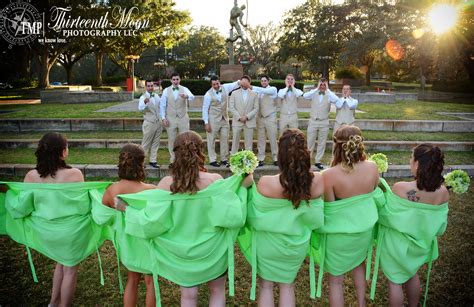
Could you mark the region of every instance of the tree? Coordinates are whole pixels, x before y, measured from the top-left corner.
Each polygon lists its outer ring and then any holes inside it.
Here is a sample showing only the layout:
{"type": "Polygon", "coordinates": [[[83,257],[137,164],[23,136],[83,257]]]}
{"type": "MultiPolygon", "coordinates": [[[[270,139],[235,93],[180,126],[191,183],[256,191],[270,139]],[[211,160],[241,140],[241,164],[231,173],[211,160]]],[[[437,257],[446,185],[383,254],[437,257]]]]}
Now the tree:
{"type": "Polygon", "coordinates": [[[193,27],[190,29],[188,38],[177,45],[173,48],[171,57],[168,61],[169,64],[175,67],[178,72],[184,76],[191,77],[197,77],[205,75],[210,71],[214,71],[217,75],[217,64],[225,60],[226,56],[226,51],[225,38],[221,35],[219,33],[217,29],[213,27],[202,26],[200,27],[193,27]]]}
{"type": "Polygon", "coordinates": [[[75,64],[82,58],[87,54],[91,53],[93,51],[91,47],[87,47],[87,43],[83,39],[77,38],[79,39],[74,40],[72,44],[70,44],[66,50],[60,54],[58,58],[58,62],[63,66],[66,71],[67,81],[68,84],[72,84],[72,69],[75,64]]]}

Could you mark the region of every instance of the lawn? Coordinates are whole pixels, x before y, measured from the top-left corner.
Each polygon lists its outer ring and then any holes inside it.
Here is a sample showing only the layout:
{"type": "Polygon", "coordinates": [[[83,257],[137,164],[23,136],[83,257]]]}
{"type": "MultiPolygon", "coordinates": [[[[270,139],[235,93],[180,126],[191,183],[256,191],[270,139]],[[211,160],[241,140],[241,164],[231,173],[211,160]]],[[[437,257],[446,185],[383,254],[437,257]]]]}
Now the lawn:
{"type": "MultiPolygon", "coordinates": [[[[439,258],[434,264],[430,280],[430,288],[427,306],[472,306],[474,302],[474,275],[471,270],[474,258],[474,189],[471,184],[471,190],[465,195],[451,195],[447,231],[439,240],[439,258]]],[[[0,274],[2,282],[0,284],[0,306],[18,306],[45,305],[49,304],[52,275],[55,263],[33,250],[33,257],[39,281],[37,285],[32,280],[25,248],[3,235],[0,239],[0,274]]],[[[96,254],[92,255],[80,264],[77,288],[73,304],[80,306],[122,306],[122,297],[119,292],[116,257],[112,244],[108,242],[101,247],[100,251],[105,278],[105,287],[99,284],[99,271],[96,254]]],[[[240,252],[236,247],[235,256],[235,298],[227,297],[227,306],[253,306],[257,304],[248,300],[251,282],[251,269],[240,252]]],[[[328,290],[327,273],[324,278],[322,298],[314,300],[309,299],[309,279],[308,263],[306,259],[295,281],[296,302],[298,306],[328,306],[328,290]]],[[[179,306],[179,287],[163,279],[160,279],[160,291],[163,306],[179,306]]],[[[386,279],[380,271],[376,296],[374,301],[368,300],[368,306],[388,306],[386,279]]],[[[344,285],[346,306],[356,306],[355,293],[351,276],[347,273],[344,285]]],[[[199,292],[199,306],[208,305],[208,286],[203,285],[199,292]]],[[[139,288],[139,306],[144,306],[144,283],[139,288]]],[[[420,277],[423,288],[426,278],[426,266],[420,269],[420,277]]],[[[126,281],[126,270],[122,265],[121,270],[123,281],[126,281]]],[[[370,291],[366,290],[367,299],[370,291]]]]}
{"type": "MultiPolygon", "coordinates": [[[[69,152],[68,163],[73,164],[116,164],[118,160],[118,156],[120,149],[97,149],[75,148],[70,148],[69,152]]],[[[0,149],[0,163],[36,164],[36,159],[34,153],[35,149],[29,148],[20,148],[16,149],[0,149]]],[[[447,165],[474,164],[474,152],[451,152],[449,151],[445,153],[445,160],[447,165]]],[[[396,151],[387,151],[383,152],[388,156],[388,160],[390,164],[399,165],[407,165],[410,158],[411,152],[407,151],[400,152],[396,151]]],[[[169,155],[167,149],[161,147],[158,154],[158,164],[169,164],[169,155]]],[[[325,164],[329,164],[331,157],[331,151],[326,151],[322,161],[325,164]]],[[[265,162],[272,163],[269,153],[265,162]]],[[[372,155],[377,152],[371,152],[372,155]]]]}
{"type": "MultiPolygon", "coordinates": [[[[386,119],[409,120],[461,120],[459,118],[452,116],[438,114],[435,112],[474,112],[474,106],[470,104],[438,102],[414,101],[398,101],[394,103],[361,103],[358,108],[366,113],[356,113],[356,119],[386,119]]],[[[118,104],[112,103],[69,104],[49,104],[4,106],[0,106],[0,118],[86,118],[137,118],[141,117],[141,112],[93,112],[108,107],[118,104]],[[2,113],[7,111],[15,111],[8,113],[2,113]]],[[[190,112],[190,117],[195,118],[201,118],[201,112],[190,112]]],[[[307,112],[299,112],[299,118],[308,118],[309,116],[307,112]]],[[[335,117],[335,113],[331,113],[331,118],[335,117]]]]}
{"type": "MultiPolygon", "coordinates": [[[[367,130],[363,132],[364,139],[368,141],[442,141],[463,142],[474,141],[474,133],[459,133],[437,132],[433,133],[427,132],[404,132],[382,131],[373,131],[367,130]]],[[[143,135],[141,131],[75,131],[73,132],[70,131],[66,132],[60,132],[68,139],[141,139],[143,135]]],[[[28,139],[39,140],[44,134],[44,132],[20,132],[22,133],[0,134],[0,140],[15,139],[28,139]]],[[[166,130],[164,130],[161,137],[163,139],[167,138],[166,130]]],[[[202,131],[198,133],[205,139],[207,135],[202,131]]],[[[330,130],[328,135],[332,135],[332,130],[330,130]]]]}

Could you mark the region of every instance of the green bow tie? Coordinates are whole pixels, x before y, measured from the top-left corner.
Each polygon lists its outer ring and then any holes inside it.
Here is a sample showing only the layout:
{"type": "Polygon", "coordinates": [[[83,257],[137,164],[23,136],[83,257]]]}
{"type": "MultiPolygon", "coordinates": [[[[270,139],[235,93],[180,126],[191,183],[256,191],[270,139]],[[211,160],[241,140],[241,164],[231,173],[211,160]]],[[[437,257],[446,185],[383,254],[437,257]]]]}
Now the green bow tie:
{"type": "Polygon", "coordinates": [[[173,87],[173,91],[178,91],[179,89],[179,87],[173,87]]]}
{"type": "Polygon", "coordinates": [[[319,94],[320,95],[325,95],[325,92],[324,91],[320,91],[319,94]]]}
{"type": "Polygon", "coordinates": [[[216,93],[222,93],[222,89],[218,90],[217,89],[216,93]]]}
{"type": "Polygon", "coordinates": [[[292,92],[292,88],[288,88],[288,92],[292,92]]]}

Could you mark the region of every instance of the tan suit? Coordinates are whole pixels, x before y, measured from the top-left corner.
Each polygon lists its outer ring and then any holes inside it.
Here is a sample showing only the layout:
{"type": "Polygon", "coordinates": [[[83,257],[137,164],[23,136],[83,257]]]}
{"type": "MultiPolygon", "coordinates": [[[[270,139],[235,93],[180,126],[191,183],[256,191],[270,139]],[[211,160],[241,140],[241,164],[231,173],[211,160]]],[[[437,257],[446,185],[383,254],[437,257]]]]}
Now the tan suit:
{"type": "Polygon", "coordinates": [[[143,138],[141,144],[147,156],[149,155],[149,161],[157,163],[157,153],[159,149],[161,133],[162,133],[162,127],[161,122],[159,116],[159,97],[156,93],[151,96],[147,92],[140,97],[139,102],[139,110],[143,112],[143,119],[144,119],[142,127],[143,134],[143,138]],[[144,101],[145,98],[149,98],[149,102],[145,104],[144,101]]]}
{"type": "Polygon", "coordinates": [[[281,99],[280,118],[279,126],[280,134],[287,128],[298,128],[297,101],[297,96],[293,93],[288,93],[281,99]]]}
{"type": "Polygon", "coordinates": [[[246,150],[252,150],[253,133],[256,126],[256,118],[259,108],[259,103],[257,94],[247,89],[247,96],[245,101],[243,97],[243,89],[233,91],[229,103],[229,111],[233,114],[232,124],[233,134],[232,153],[237,152],[239,148],[240,136],[241,131],[244,130],[244,142],[246,150]],[[238,120],[243,116],[247,116],[248,120],[244,123],[238,120]]]}
{"type": "Polygon", "coordinates": [[[228,161],[229,150],[228,141],[229,132],[228,101],[228,94],[222,86],[221,101],[219,101],[213,89],[208,90],[207,93],[211,99],[211,103],[209,107],[209,116],[208,120],[211,128],[211,133],[207,132],[207,147],[210,162],[215,162],[217,159],[217,155],[215,151],[215,141],[217,136],[220,135],[220,153],[221,161],[228,161]]]}
{"type": "Polygon", "coordinates": [[[352,125],[355,120],[355,109],[357,105],[358,101],[350,97],[348,98],[340,98],[336,104],[337,109],[336,112],[335,124],[334,127],[333,132],[334,134],[341,125],[352,125]]]}
{"type": "Polygon", "coordinates": [[[179,87],[177,99],[174,99],[173,91],[173,87],[171,86],[165,89],[164,92],[167,91],[166,118],[169,122],[169,126],[167,127],[168,141],[168,148],[170,155],[170,162],[172,163],[175,159],[173,149],[175,139],[178,133],[186,132],[190,130],[190,123],[188,113],[188,100],[184,99],[179,96],[181,94],[185,94],[184,89],[180,84],[179,87]]]}
{"type": "Polygon", "coordinates": [[[257,157],[259,161],[265,161],[266,139],[266,134],[269,140],[272,156],[273,161],[277,161],[278,150],[277,141],[277,137],[278,133],[277,128],[277,116],[276,118],[277,109],[276,98],[274,98],[270,95],[260,93],[262,94],[258,94],[259,100],[259,111],[257,117],[257,125],[258,153],[257,157]]]}
{"type": "Polygon", "coordinates": [[[312,156],[315,148],[316,138],[317,136],[317,146],[315,162],[320,163],[325,151],[327,136],[329,129],[329,118],[330,108],[329,95],[326,93],[320,103],[319,98],[319,94],[317,93],[312,97],[310,116],[307,133],[308,137],[308,148],[312,156]]]}

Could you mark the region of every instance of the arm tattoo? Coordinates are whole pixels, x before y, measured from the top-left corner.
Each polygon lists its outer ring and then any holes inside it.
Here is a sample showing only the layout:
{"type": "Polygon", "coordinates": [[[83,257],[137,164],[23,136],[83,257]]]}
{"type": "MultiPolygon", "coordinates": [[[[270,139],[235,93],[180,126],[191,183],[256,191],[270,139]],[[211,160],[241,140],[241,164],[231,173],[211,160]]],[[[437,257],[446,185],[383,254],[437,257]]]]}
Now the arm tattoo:
{"type": "Polygon", "coordinates": [[[420,198],[416,195],[416,190],[411,190],[406,193],[407,195],[408,200],[415,202],[418,202],[420,198]]]}

